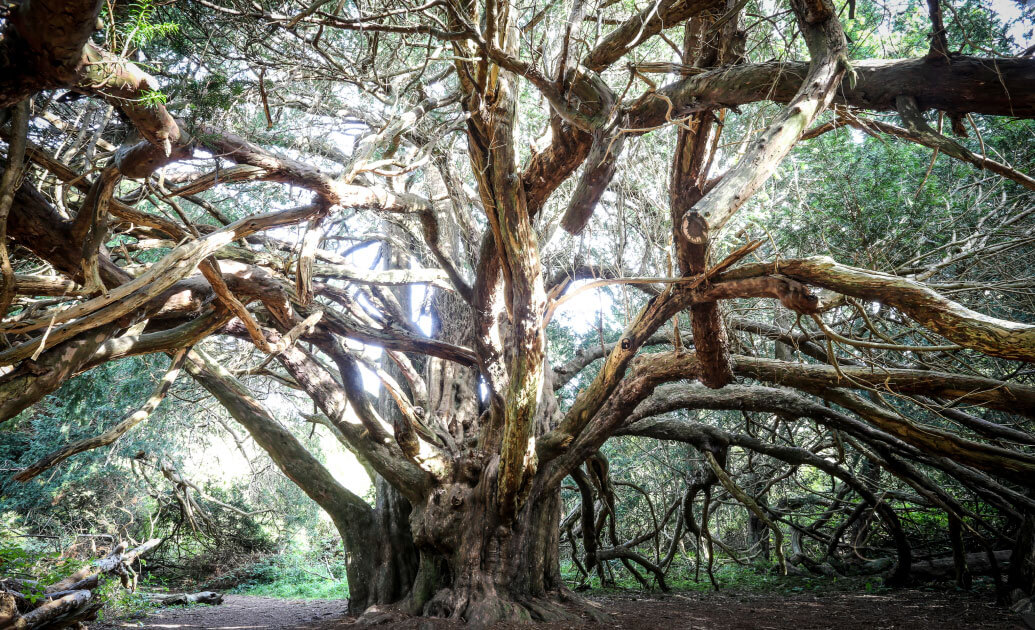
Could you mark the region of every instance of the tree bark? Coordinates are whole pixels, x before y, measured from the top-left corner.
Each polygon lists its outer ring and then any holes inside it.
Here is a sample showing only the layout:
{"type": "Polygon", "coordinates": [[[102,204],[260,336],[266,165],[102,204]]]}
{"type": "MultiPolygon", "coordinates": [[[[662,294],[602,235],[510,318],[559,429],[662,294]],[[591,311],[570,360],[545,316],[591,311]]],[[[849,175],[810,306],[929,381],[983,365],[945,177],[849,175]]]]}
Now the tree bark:
{"type": "Polygon", "coordinates": [[[0,39],[0,108],[5,108],[40,90],[69,85],[77,80],[84,60],[83,49],[95,28],[95,22],[103,3],[98,0],[26,0],[10,6],[11,11],[0,39]]]}
{"type": "Polygon", "coordinates": [[[425,556],[439,558],[444,569],[438,589],[422,609],[423,614],[460,620],[477,627],[486,627],[496,622],[561,621],[574,622],[579,616],[562,605],[563,600],[576,601],[564,585],[559,572],[559,529],[561,509],[559,488],[536,488],[512,519],[501,519],[492,483],[498,466],[495,458],[474,477],[480,463],[472,460],[461,467],[461,478],[434,491],[425,504],[416,509],[413,519],[415,543],[425,556]]]}
{"type": "Polygon", "coordinates": [[[265,407],[251,395],[247,388],[215,361],[200,350],[193,350],[188,356],[187,371],[222,404],[236,421],[241,424],[287,476],[328,513],[342,537],[347,554],[346,572],[350,590],[350,608],[364,609],[375,601],[375,593],[371,590],[378,567],[378,533],[372,509],[360,498],[339,484],[290,432],[279,424],[265,407]]]}
{"type": "MultiPolygon", "coordinates": [[[[1028,117],[1035,115],[1035,60],[1022,58],[987,59],[958,55],[946,63],[930,63],[925,59],[863,60],[852,65],[856,76],[854,85],[843,85],[834,97],[834,102],[876,111],[896,111],[896,99],[904,94],[915,98],[921,111],[936,109],[949,112],[1028,117]]],[[[685,78],[658,90],[657,95],[644,99],[631,114],[631,126],[635,128],[653,127],[665,120],[666,112],[673,118],[697,111],[725,106],[736,106],[765,99],[777,102],[789,102],[800,87],[809,67],[806,62],[769,62],[724,68],[685,78]],[[670,111],[668,101],[675,106],[670,111]]]]}
{"type": "Polygon", "coordinates": [[[1016,542],[1010,557],[1010,565],[1008,577],[1008,587],[1012,589],[1019,589],[1028,595],[1035,595],[1035,512],[1026,511],[1023,521],[1016,535],[1016,542]]]}
{"type": "MultiPolygon", "coordinates": [[[[679,127],[670,178],[670,207],[673,239],[680,275],[686,276],[704,273],[709,263],[710,245],[708,223],[694,208],[706,195],[709,174],[722,128],[721,118],[725,113],[707,110],[694,115],[679,127]]],[[[739,20],[738,14],[716,29],[711,28],[722,11],[738,11],[734,2],[726,1],[723,6],[687,21],[684,37],[683,61],[699,68],[722,66],[732,63],[742,52],[743,35],[738,32],[739,20]]],[[[709,387],[718,389],[733,381],[733,376],[729,353],[729,339],[717,302],[694,303],[689,309],[695,349],[700,361],[700,381],[709,387]]]]}

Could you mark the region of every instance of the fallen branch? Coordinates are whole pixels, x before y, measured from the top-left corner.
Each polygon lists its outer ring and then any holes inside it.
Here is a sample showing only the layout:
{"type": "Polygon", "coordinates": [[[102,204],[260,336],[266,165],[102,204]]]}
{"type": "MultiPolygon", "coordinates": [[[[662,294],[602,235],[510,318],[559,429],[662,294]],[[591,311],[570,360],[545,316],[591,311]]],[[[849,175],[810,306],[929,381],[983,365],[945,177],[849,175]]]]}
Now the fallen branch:
{"type": "Polygon", "coordinates": [[[194,593],[158,594],[146,594],[147,599],[152,602],[162,606],[166,606],[196,604],[218,605],[223,603],[223,595],[213,591],[203,591],[194,593]]]}
{"type": "MultiPolygon", "coordinates": [[[[118,575],[124,588],[135,590],[136,575],[131,566],[138,558],[154,549],[161,543],[161,539],[152,539],[129,551],[125,542],[118,544],[107,556],[82,568],[66,578],[43,588],[40,593],[41,597],[27,597],[21,593],[8,590],[7,582],[0,586],[0,630],[37,630],[65,628],[94,618],[103,605],[96,589],[104,583],[104,577],[110,574],[118,575]]],[[[31,585],[35,589],[39,589],[39,583],[22,582],[23,585],[31,585]]]]}

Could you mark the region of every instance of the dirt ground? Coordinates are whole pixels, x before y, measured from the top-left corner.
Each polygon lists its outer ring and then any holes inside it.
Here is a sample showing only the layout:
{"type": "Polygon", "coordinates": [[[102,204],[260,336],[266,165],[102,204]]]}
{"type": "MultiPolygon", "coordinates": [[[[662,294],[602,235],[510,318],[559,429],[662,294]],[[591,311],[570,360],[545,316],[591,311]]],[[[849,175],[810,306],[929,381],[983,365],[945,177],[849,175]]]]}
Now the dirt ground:
{"type": "MultiPolygon", "coordinates": [[[[610,623],[556,624],[538,624],[534,626],[500,626],[504,628],[530,628],[554,630],[576,627],[592,630],[614,629],[649,630],[805,630],[833,628],[840,630],[1027,629],[1018,615],[989,601],[987,594],[906,589],[876,594],[848,592],[780,594],[722,592],[718,593],[636,594],[593,595],[590,599],[614,617],[610,623]]],[[[126,620],[90,625],[95,629],[114,630],[118,628],[234,630],[254,630],[288,628],[323,630],[352,627],[356,620],[346,616],[345,602],[338,600],[286,600],[228,594],[223,605],[163,609],[143,619],[126,620]]],[[[443,620],[410,619],[377,627],[420,630],[442,630],[463,627],[443,620]]]]}

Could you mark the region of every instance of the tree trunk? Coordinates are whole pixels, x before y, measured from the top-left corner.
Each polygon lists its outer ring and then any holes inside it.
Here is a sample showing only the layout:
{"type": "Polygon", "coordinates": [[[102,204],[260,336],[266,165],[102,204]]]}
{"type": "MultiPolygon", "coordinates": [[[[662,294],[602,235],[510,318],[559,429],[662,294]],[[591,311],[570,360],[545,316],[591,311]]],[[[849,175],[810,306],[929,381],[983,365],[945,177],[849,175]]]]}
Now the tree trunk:
{"type": "Polygon", "coordinates": [[[470,462],[465,466],[468,478],[437,489],[423,506],[415,510],[412,519],[415,543],[425,557],[439,559],[442,568],[436,588],[420,609],[423,614],[462,620],[476,627],[485,627],[497,622],[575,621],[579,613],[568,610],[562,602],[575,600],[562,581],[559,570],[559,522],[561,515],[560,492],[556,489],[534,488],[525,504],[509,522],[501,521],[492,482],[498,471],[498,461],[494,457],[476,477],[472,476],[479,462],[470,462]]]}
{"type": "Polygon", "coordinates": [[[1010,589],[1019,589],[1027,595],[1035,595],[1035,513],[1028,511],[1025,515],[1021,526],[1016,535],[1016,542],[1010,558],[1008,585],[1010,589]]]}
{"type": "Polygon", "coordinates": [[[348,605],[350,613],[358,614],[372,607],[396,603],[408,595],[417,577],[418,556],[411,537],[408,522],[410,510],[409,502],[378,475],[375,480],[377,503],[369,517],[337,524],[347,556],[346,576],[349,589],[348,605]]]}
{"type": "Polygon", "coordinates": [[[418,577],[419,557],[410,534],[409,523],[410,506],[408,501],[378,475],[374,481],[377,494],[377,504],[370,517],[336,524],[347,554],[346,577],[349,588],[348,606],[351,614],[359,614],[369,609],[398,603],[409,595],[418,577]]]}
{"type": "Polygon", "coordinates": [[[350,607],[363,609],[377,601],[376,575],[379,569],[381,534],[375,512],[360,498],[339,484],[321,463],[314,458],[296,438],[273,418],[271,413],[250,393],[244,385],[203,351],[195,349],[188,356],[187,371],[224,406],[234,419],[246,429],[258,445],[266,451],[281,470],[327,512],[342,538],[346,552],[346,573],[350,591],[350,607]]]}
{"type": "MultiPolygon", "coordinates": [[[[369,574],[372,587],[365,590],[367,608],[359,623],[368,626],[396,620],[401,616],[417,615],[450,618],[480,629],[501,622],[580,622],[582,609],[572,609],[564,604],[583,604],[563,583],[559,570],[559,529],[561,502],[559,490],[534,490],[512,520],[502,521],[494,488],[499,465],[495,457],[483,470],[481,462],[471,458],[458,468],[458,479],[435,489],[425,503],[410,510],[409,521],[413,531],[410,547],[419,553],[419,566],[396,559],[374,568],[369,574]],[[395,584],[395,599],[386,596],[391,591],[381,585],[395,584]],[[416,571],[401,575],[403,566],[416,571]]],[[[379,553],[394,553],[407,546],[395,544],[398,539],[381,534],[379,553]]],[[[349,608],[358,612],[363,602],[352,595],[349,608]]],[[[594,616],[602,617],[602,613],[586,608],[594,616]]]]}
{"type": "MultiPolygon", "coordinates": [[[[409,593],[418,573],[419,557],[411,535],[409,521],[411,510],[410,502],[379,474],[374,476],[376,503],[373,516],[375,525],[371,542],[376,550],[374,572],[365,582],[370,585],[366,603],[350,596],[350,609],[359,612],[372,605],[396,603],[409,593]]],[[[388,424],[395,426],[403,414],[386,388],[382,386],[378,400],[378,412],[388,424]]],[[[381,369],[397,382],[411,400],[418,400],[406,385],[406,380],[402,370],[386,353],[381,360],[381,369]]],[[[378,295],[383,296],[386,290],[397,300],[401,312],[408,316],[412,313],[411,286],[384,288],[378,295]]],[[[388,242],[381,246],[387,269],[405,269],[408,262],[404,254],[388,242]]],[[[404,242],[407,236],[398,226],[386,222],[385,229],[387,233],[404,242]]]]}
{"type": "MultiPolygon", "coordinates": [[[[436,418],[458,449],[452,480],[434,487],[423,501],[410,502],[380,478],[376,485],[378,502],[374,511],[375,533],[370,539],[379,560],[366,577],[350,575],[350,609],[357,611],[367,608],[362,620],[371,624],[386,621],[399,614],[444,617],[461,620],[475,627],[486,627],[498,621],[573,621],[581,617],[565,608],[561,601],[574,598],[562,583],[559,570],[559,527],[561,508],[559,488],[545,489],[529,482],[528,496],[512,518],[504,520],[496,489],[500,468],[499,457],[468,449],[480,416],[477,371],[432,357],[422,367],[427,391],[412,391],[398,365],[389,360],[382,361],[382,369],[408,391],[411,399],[427,405],[426,416],[436,418]],[[361,600],[352,586],[356,578],[368,585],[361,600]]],[[[453,343],[470,346],[475,342],[469,322],[469,307],[458,296],[438,292],[431,300],[433,337],[453,343]]],[[[547,417],[557,409],[551,387],[544,387],[546,399],[540,405],[533,425],[544,431],[547,417]]],[[[394,400],[382,393],[377,408],[384,422],[394,426],[400,411],[394,400]]],[[[456,229],[445,222],[440,241],[446,254],[455,249],[456,229]]],[[[393,292],[403,311],[412,312],[409,288],[393,292]]],[[[389,248],[386,258],[390,267],[403,267],[407,261],[395,258],[389,248]]]]}

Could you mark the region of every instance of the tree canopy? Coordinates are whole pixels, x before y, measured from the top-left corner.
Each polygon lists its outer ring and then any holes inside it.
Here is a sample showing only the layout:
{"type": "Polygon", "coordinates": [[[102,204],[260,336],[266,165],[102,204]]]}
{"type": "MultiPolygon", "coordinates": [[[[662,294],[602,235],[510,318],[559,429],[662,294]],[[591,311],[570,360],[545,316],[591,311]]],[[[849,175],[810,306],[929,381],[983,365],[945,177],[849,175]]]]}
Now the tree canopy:
{"type": "MultiPolygon", "coordinates": [[[[1031,3],[789,0],[455,1],[25,1],[8,6],[0,25],[0,134],[6,146],[0,190],[0,333],[0,423],[30,419],[72,378],[116,365],[156,371],[154,386],[129,388],[133,407],[13,471],[20,482],[139,430],[185,372],[333,521],[347,549],[350,598],[357,610],[449,616],[484,625],[500,619],[566,619],[576,598],[560,574],[562,546],[586,578],[614,558],[660,583],[683,538],[732,551],[708,529],[714,496],[723,493],[747,511],[755,548],[785,567],[846,563],[865,538],[847,532],[879,520],[889,583],[909,582],[918,537],[909,524],[913,509],[941,515],[958,580],[967,573],[966,547],[1014,551],[1003,588],[1035,589],[1035,307],[1035,178],[1035,65],[1031,3]],[[676,485],[640,493],[663,492],[642,535],[617,536],[614,470],[640,465],[629,444],[686,443],[676,485]],[[371,501],[344,487],[302,432],[317,429],[339,440],[377,480],[371,501]]],[[[71,423],[69,414],[52,414],[49,427],[71,423]]]]}

